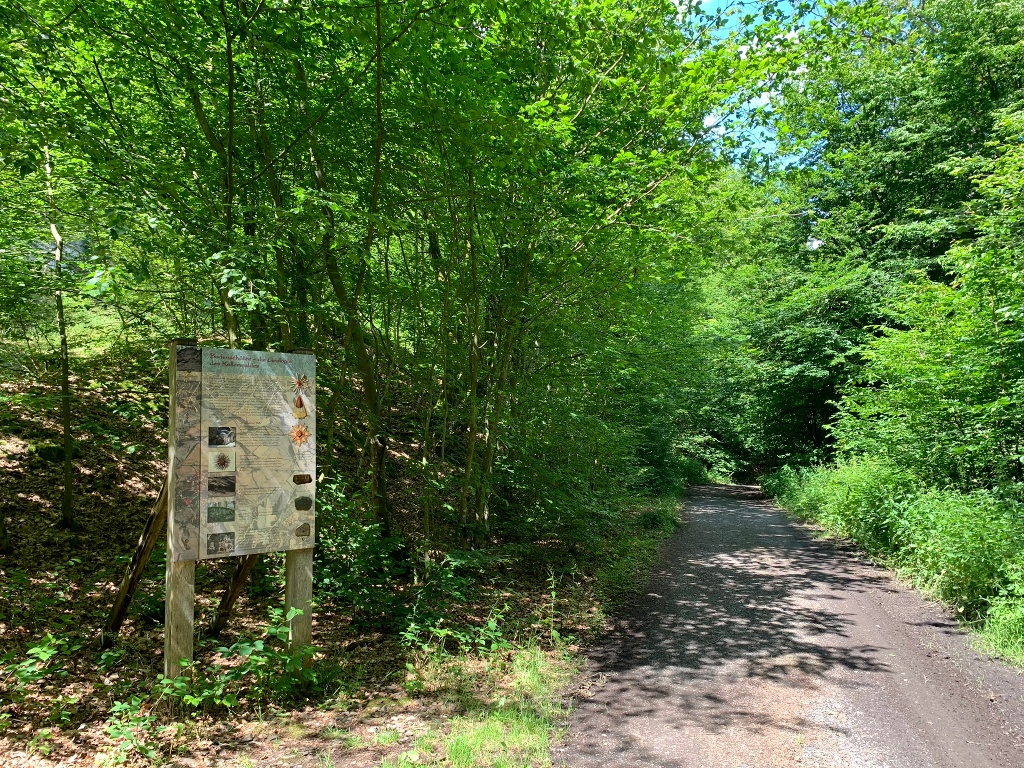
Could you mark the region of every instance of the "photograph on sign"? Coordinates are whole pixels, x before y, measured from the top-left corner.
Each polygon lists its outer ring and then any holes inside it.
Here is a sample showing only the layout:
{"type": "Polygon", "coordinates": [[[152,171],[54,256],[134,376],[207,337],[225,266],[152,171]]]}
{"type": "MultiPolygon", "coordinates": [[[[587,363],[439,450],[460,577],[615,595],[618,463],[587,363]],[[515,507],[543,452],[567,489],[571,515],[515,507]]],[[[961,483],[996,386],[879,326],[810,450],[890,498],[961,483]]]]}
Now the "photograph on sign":
{"type": "Polygon", "coordinates": [[[207,487],[210,494],[234,494],[236,486],[236,477],[233,475],[215,476],[209,477],[207,487]]]}
{"type": "Polygon", "coordinates": [[[235,428],[221,426],[219,427],[210,427],[208,431],[209,435],[209,445],[212,447],[235,447],[235,428]]]}
{"type": "Polygon", "coordinates": [[[234,544],[235,536],[234,532],[222,532],[224,533],[207,534],[207,540],[208,544],[207,549],[207,555],[211,557],[220,557],[234,555],[234,544]]]}
{"type": "Polygon", "coordinates": [[[209,499],[207,507],[207,523],[221,523],[234,522],[235,518],[235,504],[234,499],[209,499]]]}
{"type": "Polygon", "coordinates": [[[236,467],[235,460],[235,453],[234,449],[218,448],[215,450],[211,449],[208,456],[209,466],[209,473],[230,472],[234,472],[236,467]]]}

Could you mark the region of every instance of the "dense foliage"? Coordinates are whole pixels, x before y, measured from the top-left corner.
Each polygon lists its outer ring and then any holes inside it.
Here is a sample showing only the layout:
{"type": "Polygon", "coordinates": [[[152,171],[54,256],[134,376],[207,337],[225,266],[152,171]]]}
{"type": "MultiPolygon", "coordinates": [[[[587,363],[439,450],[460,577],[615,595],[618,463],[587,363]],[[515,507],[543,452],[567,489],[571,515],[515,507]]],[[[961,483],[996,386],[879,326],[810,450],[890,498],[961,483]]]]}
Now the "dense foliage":
{"type": "Polygon", "coordinates": [[[821,41],[803,74],[781,85],[762,115],[779,147],[773,161],[777,170],[750,197],[745,249],[714,279],[707,327],[711,345],[728,353],[711,356],[724,411],[741,416],[720,432],[753,474],[783,469],[767,482],[792,508],[857,541],[981,623],[1003,650],[1020,655],[1024,649],[1019,559],[1024,542],[1021,448],[1022,366],[1020,184],[1024,70],[1024,7],[1018,2],[948,0],[871,17],[869,3],[838,12],[829,28],[809,28],[821,41]],[[860,39],[845,50],[827,42],[853,32],[860,39]]]}
{"type": "MultiPolygon", "coordinates": [[[[31,0],[4,10],[0,161],[0,297],[4,311],[0,339],[10,396],[43,412],[60,404],[63,445],[41,447],[64,460],[62,526],[93,531],[110,524],[79,502],[99,490],[74,465],[75,443],[96,439],[95,425],[79,416],[87,394],[141,386],[149,417],[162,415],[163,342],[191,336],[206,344],[271,349],[311,348],[319,355],[319,464],[323,471],[320,582],[362,608],[368,580],[400,588],[465,550],[555,542],[578,555],[596,557],[608,536],[629,526],[626,510],[639,496],[671,493],[683,478],[702,478],[716,451],[687,400],[699,384],[700,283],[727,237],[730,200],[715,191],[736,140],[721,133],[799,44],[785,32],[793,20],[770,2],[747,17],[659,0],[637,2],[328,3],[31,0]]],[[[142,454],[112,453],[118,463],[158,455],[151,445],[142,454]]],[[[16,553],[26,531],[0,532],[16,553]]]]}
{"type": "MultiPolygon", "coordinates": [[[[464,592],[472,571],[483,561],[567,568],[608,555],[616,534],[644,524],[629,515],[630,502],[711,476],[766,480],[788,505],[853,538],[980,622],[1010,651],[1024,634],[1024,420],[1024,260],[1021,253],[1024,153],[1024,4],[1019,0],[939,0],[933,3],[738,4],[730,13],[664,0],[525,0],[471,3],[25,0],[1,11],[5,48],[0,60],[0,334],[5,398],[61,413],[65,492],[60,523],[75,529],[74,496],[99,492],[74,466],[75,442],[96,436],[78,408],[104,362],[116,381],[144,383],[124,409],[159,419],[164,340],[183,336],[232,347],[315,350],[321,367],[319,594],[376,617],[402,615],[413,636],[464,592]]],[[[19,536],[0,515],[0,546],[18,552],[19,536]]]]}
{"type": "MultiPolygon", "coordinates": [[[[0,730],[32,751],[87,725],[114,762],[157,753],[160,701],[205,712],[292,702],[311,693],[355,700],[390,679],[419,694],[448,675],[446,651],[459,648],[484,661],[488,690],[481,730],[517,711],[530,725],[538,756],[556,718],[561,675],[561,633],[594,629],[613,600],[638,583],[676,519],[676,491],[686,482],[757,479],[791,511],[851,540],[951,606],[1001,653],[1024,660],[1024,59],[1024,0],[977,0],[706,3],[665,0],[482,0],[478,2],[311,0],[19,0],[0,8],[0,570],[6,600],[0,602],[0,730]],[[262,630],[256,614],[275,604],[283,574],[272,557],[256,565],[239,618],[248,628],[224,643],[201,642],[192,680],[151,682],[164,598],[159,546],[118,649],[99,652],[90,641],[165,470],[167,340],[182,336],[213,346],[285,350],[310,347],[318,356],[317,623],[325,648],[311,669],[284,650],[280,610],[262,630]],[[90,689],[69,694],[70,675],[95,677],[90,689]],[[493,675],[507,663],[517,694],[493,675]]],[[[225,560],[198,570],[200,612],[209,611],[230,570],[225,560]]],[[[488,751],[456,727],[447,733],[449,759],[461,738],[468,766],[488,751]]]]}
{"type": "Polygon", "coordinates": [[[462,543],[484,543],[496,523],[494,498],[521,523],[551,519],[568,498],[637,483],[671,462],[671,417],[636,400],[619,410],[604,382],[617,377],[620,400],[631,386],[629,355],[666,357],[661,336],[644,328],[641,306],[665,306],[683,325],[690,309],[679,281],[694,276],[696,250],[677,246],[650,223],[665,220],[666,184],[686,196],[698,194],[713,159],[705,119],[745,78],[728,73],[730,40],[713,38],[716,19],[666,3],[375,4],[77,3],[39,2],[7,9],[3,149],[3,253],[4,347],[10,360],[37,364],[53,332],[49,296],[66,298],[72,356],[94,355],[122,339],[134,344],[182,335],[255,348],[312,347],[319,353],[324,390],[322,465],[360,493],[383,534],[462,543]],[[419,488],[416,511],[398,510],[389,479],[396,458],[406,458],[419,488]],[[66,244],[57,258],[49,256],[56,238],[66,244]]]}
{"type": "MultiPolygon", "coordinates": [[[[506,664],[512,637],[551,649],[564,633],[595,629],[613,597],[634,586],[676,520],[678,487],[724,462],[690,404],[703,385],[700,361],[701,281],[727,246],[731,200],[716,192],[738,139],[721,131],[794,55],[788,14],[770,1],[749,6],[750,19],[668,0],[542,0],[370,3],[347,0],[19,0],[0,9],[0,532],[0,638],[0,736],[35,752],[53,739],[89,738],[115,762],[181,747],[181,735],[166,734],[156,708],[170,702],[190,713],[291,704],[301,695],[355,699],[395,680],[425,689],[423,648],[484,654],[491,672],[506,664]],[[317,641],[324,646],[308,676],[280,645],[282,616],[260,621],[280,595],[281,569],[273,556],[257,563],[224,643],[199,642],[191,680],[152,682],[163,605],[162,546],[158,546],[115,650],[99,651],[91,641],[165,472],[166,341],[191,336],[206,345],[281,350],[310,347],[318,356],[317,641]],[[64,688],[71,676],[93,682],[72,695],[64,688]]],[[[234,564],[226,559],[197,567],[197,623],[204,627],[234,564]]],[[[521,700],[524,718],[542,715],[530,702],[559,695],[554,677],[541,697],[486,693],[502,718],[521,700]]],[[[531,726],[546,739],[554,709],[531,726]]]]}

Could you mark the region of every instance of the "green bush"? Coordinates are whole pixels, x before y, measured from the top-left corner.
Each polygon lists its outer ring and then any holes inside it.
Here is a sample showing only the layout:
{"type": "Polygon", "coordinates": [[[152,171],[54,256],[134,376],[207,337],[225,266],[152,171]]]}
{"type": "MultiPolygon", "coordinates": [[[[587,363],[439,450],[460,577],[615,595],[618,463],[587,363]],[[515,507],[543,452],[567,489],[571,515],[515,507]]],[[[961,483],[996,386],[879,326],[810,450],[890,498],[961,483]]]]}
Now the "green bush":
{"type": "Polygon", "coordinates": [[[993,600],[987,613],[982,635],[988,648],[1024,666],[1024,550],[1002,565],[1002,587],[999,593],[993,600]]]}
{"type": "Polygon", "coordinates": [[[403,616],[408,609],[396,585],[406,582],[409,573],[408,555],[399,539],[381,537],[380,526],[365,521],[355,500],[346,497],[337,485],[325,484],[318,488],[317,505],[317,546],[314,563],[314,579],[316,592],[321,600],[329,600],[352,611],[356,620],[362,623],[389,623],[403,616]]]}
{"type": "Polygon", "coordinates": [[[759,478],[762,489],[769,496],[776,499],[779,503],[788,508],[792,499],[799,491],[801,472],[787,465],[774,472],[759,478]]]}
{"type": "Polygon", "coordinates": [[[183,675],[172,679],[159,675],[154,690],[158,697],[180,702],[190,709],[206,711],[213,709],[235,707],[243,697],[251,702],[284,701],[317,683],[331,668],[322,664],[314,667],[309,663],[316,649],[308,646],[293,651],[287,647],[290,621],[303,611],[292,607],[285,616],[280,608],[271,609],[271,619],[262,639],[241,639],[230,646],[217,648],[218,657],[207,664],[190,663],[190,676],[183,675]]]}
{"type": "Polygon", "coordinates": [[[681,457],[678,462],[678,473],[677,482],[685,486],[695,485],[708,482],[709,474],[707,467],[697,459],[689,457],[681,457]]]}
{"type": "Polygon", "coordinates": [[[991,493],[980,491],[967,494],[946,490],[926,489],[907,501],[900,523],[901,547],[895,559],[901,570],[917,585],[954,607],[969,619],[981,618],[1004,585],[1006,563],[1019,551],[1024,538],[1024,530],[1012,504],[995,498],[991,493]]]}
{"type": "Polygon", "coordinates": [[[915,486],[914,478],[906,471],[881,462],[861,459],[842,463],[836,466],[796,470],[787,467],[762,480],[762,487],[788,509],[803,519],[812,519],[838,535],[851,539],[873,554],[886,556],[900,547],[899,523],[901,508],[915,486]]]}

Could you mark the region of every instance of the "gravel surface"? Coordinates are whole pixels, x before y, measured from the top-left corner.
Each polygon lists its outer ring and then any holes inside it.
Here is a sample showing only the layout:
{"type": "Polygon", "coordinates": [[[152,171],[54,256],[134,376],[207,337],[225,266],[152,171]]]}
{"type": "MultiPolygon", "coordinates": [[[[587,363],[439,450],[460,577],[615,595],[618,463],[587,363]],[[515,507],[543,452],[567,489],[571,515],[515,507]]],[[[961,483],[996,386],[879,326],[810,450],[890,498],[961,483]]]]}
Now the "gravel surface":
{"type": "Polygon", "coordinates": [[[626,610],[604,643],[592,652],[567,736],[553,752],[554,765],[572,768],[770,768],[794,766],[832,768],[1024,768],[1024,675],[1002,663],[982,656],[946,612],[838,543],[815,539],[811,531],[787,518],[752,486],[703,486],[692,489],[684,507],[684,524],[669,543],[646,591],[626,610]]]}

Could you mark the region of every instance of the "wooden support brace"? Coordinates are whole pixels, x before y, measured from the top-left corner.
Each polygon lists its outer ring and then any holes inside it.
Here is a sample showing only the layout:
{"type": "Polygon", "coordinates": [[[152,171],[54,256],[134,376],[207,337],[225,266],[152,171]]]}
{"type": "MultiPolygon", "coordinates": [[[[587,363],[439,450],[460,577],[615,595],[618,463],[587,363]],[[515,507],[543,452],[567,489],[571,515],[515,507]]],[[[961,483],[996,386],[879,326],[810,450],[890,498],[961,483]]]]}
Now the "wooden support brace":
{"type": "Polygon", "coordinates": [[[142,575],[166,521],[168,505],[167,486],[166,481],[149,515],[133,556],[121,580],[115,599],[100,637],[101,648],[108,648],[113,645],[125,618],[130,603],[141,579],[142,575]]]}
{"type": "Polygon", "coordinates": [[[235,572],[222,598],[209,629],[210,636],[215,637],[219,636],[226,626],[234,605],[241,593],[243,588],[260,556],[256,554],[239,557],[235,572]]]}

